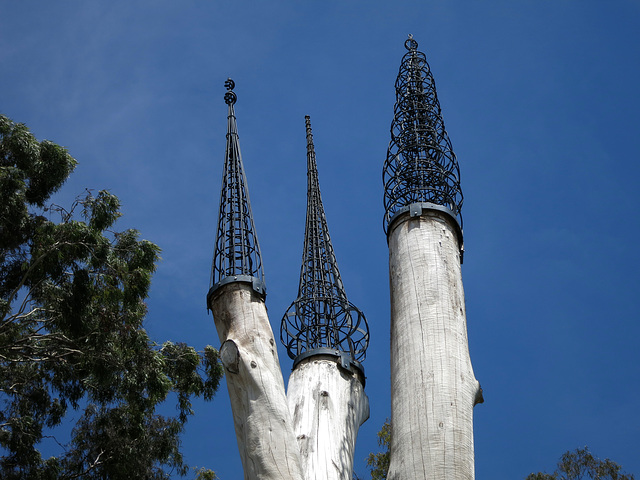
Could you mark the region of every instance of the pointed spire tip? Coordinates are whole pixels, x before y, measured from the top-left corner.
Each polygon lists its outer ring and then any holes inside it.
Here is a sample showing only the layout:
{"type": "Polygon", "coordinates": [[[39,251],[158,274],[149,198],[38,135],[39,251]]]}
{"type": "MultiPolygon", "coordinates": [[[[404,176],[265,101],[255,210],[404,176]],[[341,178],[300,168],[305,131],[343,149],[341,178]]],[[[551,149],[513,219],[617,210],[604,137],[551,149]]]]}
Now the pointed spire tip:
{"type": "Polygon", "coordinates": [[[229,108],[228,116],[225,157],[218,215],[218,222],[212,267],[211,285],[207,299],[208,306],[214,292],[223,285],[236,282],[249,283],[263,300],[266,295],[263,264],[251,209],[248,186],[241,155],[235,115],[233,105],[236,100],[236,94],[232,91],[236,83],[229,77],[224,84],[226,91],[224,98],[229,108]]]}
{"type": "Polygon", "coordinates": [[[385,218],[384,230],[387,235],[393,219],[398,214],[410,211],[411,205],[423,203],[435,205],[446,209],[457,222],[461,232],[462,224],[461,209],[463,198],[460,183],[460,175],[459,166],[446,132],[436,91],[434,79],[424,53],[417,50],[418,42],[410,35],[404,44],[408,51],[403,56],[395,86],[396,90],[396,102],[391,129],[391,138],[383,170],[385,218]]]}
{"type": "Polygon", "coordinates": [[[311,355],[335,355],[340,358],[350,358],[349,362],[341,363],[347,369],[350,363],[362,372],[362,366],[358,363],[365,358],[369,335],[369,331],[365,315],[348,300],[343,286],[328,230],[328,226],[320,193],[310,117],[305,115],[307,142],[307,212],[300,282],[297,297],[286,312],[281,322],[281,340],[294,364],[311,355]]]}

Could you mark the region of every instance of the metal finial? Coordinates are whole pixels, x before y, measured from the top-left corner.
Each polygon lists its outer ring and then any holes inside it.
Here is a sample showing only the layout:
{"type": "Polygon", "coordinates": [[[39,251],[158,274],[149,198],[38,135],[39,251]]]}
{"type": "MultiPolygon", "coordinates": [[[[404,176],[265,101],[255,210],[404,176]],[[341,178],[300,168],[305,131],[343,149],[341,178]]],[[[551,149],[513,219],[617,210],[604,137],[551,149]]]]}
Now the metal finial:
{"type": "Polygon", "coordinates": [[[226,104],[229,105],[233,105],[235,104],[237,100],[237,95],[231,90],[233,90],[235,86],[235,82],[230,78],[229,78],[225,81],[224,85],[225,87],[228,91],[225,93],[224,98],[226,104]]]}
{"type": "Polygon", "coordinates": [[[395,114],[391,126],[391,139],[383,169],[385,219],[384,228],[386,234],[393,216],[409,209],[411,205],[428,204],[427,207],[434,205],[448,213],[462,225],[461,209],[463,198],[460,183],[459,167],[443,122],[434,80],[424,54],[414,49],[418,43],[410,36],[405,45],[409,51],[403,56],[395,86],[396,94],[395,114]]]}
{"type": "Polygon", "coordinates": [[[305,117],[307,144],[307,211],[303,254],[298,295],[283,317],[281,325],[281,339],[291,358],[295,359],[294,365],[303,358],[316,354],[338,355],[342,360],[343,367],[352,363],[361,368],[358,362],[364,359],[369,337],[368,326],[364,314],[348,300],[341,279],[331,241],[320,192],[310,117],[305,117]]]}
{"type": "Polygon", "coordinates": [[[413,35],[409,34],[407,39],[404,44],[405,48],[410,51],[413,51],[417,50],[418,45],[417,41],[413,39],[413,35]]]}
{"type": "Polygon", "coordinates": [[[228,126],[226,138],[226,147],[219,209],[218,224],[211,275],[211,286],[207,299],[207,305],[209,305],[209,297],[220,287],[228,283],[237,282],[250,283],[255,291],[264,297],[266,293],[262,260],[251,209],[248,187],[241,155],[234,106],[236,95],[231,90],[236,84],[229,78],[224,85],[229,90],[225,95],[225,101],[228,106],[228,126]]]}

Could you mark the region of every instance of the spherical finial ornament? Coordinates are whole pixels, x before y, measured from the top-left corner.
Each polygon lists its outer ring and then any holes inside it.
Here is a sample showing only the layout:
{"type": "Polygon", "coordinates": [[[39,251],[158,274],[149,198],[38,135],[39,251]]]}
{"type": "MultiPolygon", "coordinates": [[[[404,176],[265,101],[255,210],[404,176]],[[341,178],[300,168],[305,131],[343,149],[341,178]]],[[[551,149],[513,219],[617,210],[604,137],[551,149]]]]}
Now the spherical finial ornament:
{"type": "Polygon", "coordinates": [[[410,51],[413,51],[417,50],[418,45],[418,41],[414,40],[412,34],[409,34],[407,39],[404,44],[405,48],[410,51]]]}
{"type": "Polygon", "coordinates": [[[236,103],[237,99],[237,98],[236,94],[232,91],[235,86],[235,82],[230,78],[229,78],[225,81],[224,85],[225,87],[228,91],[225,93],[224,98],[226,104],[228,105],[232,105],[236,103]]]}
{"type": "Polygon", "coordinates": [[[237,99],[237,97],[235,93],[231,91],[230,91],[226,93],[225,92],[224,99],[226,104],[228,105],[232,105],[236,103],[237,99]]]}

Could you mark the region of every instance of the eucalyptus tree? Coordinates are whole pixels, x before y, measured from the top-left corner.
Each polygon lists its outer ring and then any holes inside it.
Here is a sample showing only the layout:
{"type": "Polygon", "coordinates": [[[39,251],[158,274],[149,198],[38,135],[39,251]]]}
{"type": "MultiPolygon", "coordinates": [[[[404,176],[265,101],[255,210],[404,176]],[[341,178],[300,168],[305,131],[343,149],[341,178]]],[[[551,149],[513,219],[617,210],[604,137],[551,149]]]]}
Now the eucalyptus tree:
{"type": "Polygon", "coordinates": [[[587,446],[583,448],[578,448],[574,451],[568,451],[564,453],[557,464],[557,468],[553,473],[549,474],[544,472],[532,473],[527,476],[525,480],[585,480],[589,479],[594,480],[634,480],[634,475],[622,472],[622,467],[609,459],[601,460],[593,455],[589,450],[587,446]]]}
{"type": "Polygon", "coordinates": [[[59,479],[63,478],[162,479],[176,473],[184,476],[189,470],[180,451],[180,435],[189,416],[193,413],[191,400],[195,395],[211,400],[223,375],[216,350],[208,346],[201,353],[183,343],[154,344],[143,327],[151,278],[159,258],[159,246],[141,238],[136,230],[114,231],[114,225],[121,213],[119,199],[108,191],[86,192],[66,208],[50,204],[52,195],[58,191],[78,163],[64,148],[48,141],[39,142],[25,126],[0,115],[0,453],[0,477],[4,479],[59,479]],[[177,404],[175,416],[161,416],[155,410],[173,391],[177,404]],[[53,436],[60,446],[60,453],[46,459],[42,453],[42,439],[53,436]],[[72,415],[78,420],[67,438],[60,438],[58,427],[72,415]]]}
{"type": "Polygon", "coordinates": [[[370,470],[372,480],[385,480],[388,474],[390,461],[391,427],[389,420],[387,419],[380,430],[377,434],[378,438],[378,445],[383,448],[383,452],[371,453],[369,454],[366,462],[370,470]]]}

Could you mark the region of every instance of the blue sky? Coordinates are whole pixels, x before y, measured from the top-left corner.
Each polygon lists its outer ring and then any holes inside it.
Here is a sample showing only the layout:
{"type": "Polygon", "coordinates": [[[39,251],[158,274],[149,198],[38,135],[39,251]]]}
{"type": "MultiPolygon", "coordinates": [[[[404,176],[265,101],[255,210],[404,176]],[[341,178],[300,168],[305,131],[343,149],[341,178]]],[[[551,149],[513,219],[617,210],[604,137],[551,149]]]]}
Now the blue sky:
{"type": "MultiPolygon", "coordinates": [[[[122,199],[124,214],[118,228],[136,228],[164,250],[153,284],[146,327],[156,341],[184,341],[200,348],[220,344],[204,300],[208,289],[226,132],[225,78],[236,81],[238,129],[267,280],[267,307],[277,337],[281,317],[296,295],[304,230],[306,175],[304,115],[311,115],[322,194],[336,255],[349,299],[366,313],[372,333],[365,365],[372,418],[360,429],[355,471],[366,478],[365,455],[377,448],[375,433],[390,414],[388,252],[382,228],[382,169],[395,102],[394,85],[407,34],[412,33],[431,64],[446,126],[460,164],[464,197],[465,261],[463,268],[472,363],[484,390],[485,403],[475,408],[476,478],[516,479],[541,469],[552,470],[562,452],[588,444],[597,455],[614,459],[632,473],[640,474],[639,254],[635,244],[640,235],[638,207],[640,96],[640,4],[637,0],[591,1],[314,1],[114,1],[0,2],[0,112],[28,125],[37,137],[65,145],[80,164],[56,200],[66,205],[86,188],[109,189],[122,199]]],[[[189,463],[215,469],[223,480],[242,479],[227,393],[224,385],[212,403],[198,403],[182,443],[189,463]]],[[[292,364],[281,348],[280,357],[286,378],[292,364]]]]}

